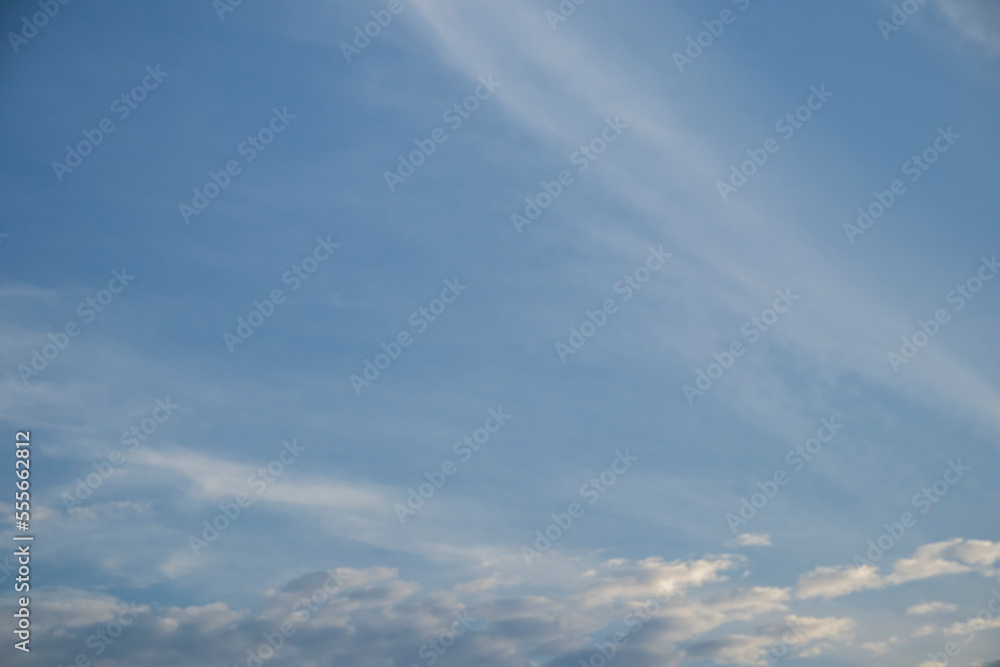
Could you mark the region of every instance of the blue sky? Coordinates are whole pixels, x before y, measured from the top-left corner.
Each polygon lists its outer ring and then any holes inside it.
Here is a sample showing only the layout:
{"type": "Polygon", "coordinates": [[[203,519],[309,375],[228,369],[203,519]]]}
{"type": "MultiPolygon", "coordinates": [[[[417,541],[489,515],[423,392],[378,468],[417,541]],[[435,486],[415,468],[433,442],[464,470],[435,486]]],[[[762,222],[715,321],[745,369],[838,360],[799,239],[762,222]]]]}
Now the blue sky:
{"type": "Polygon", "coordinates": [[[0,645],[11,664],[198,665],[595,665],[916,665],[950,664],[995,666],[1000,652],[1000,538],[994,516],[1000,418],[995,216],[1000,14],[987,0],[807,3],[510,0],[225,5],[186,0],[168,5],[66,3],[34,33],[23,21],[41,10],[36,2],[11,2],[0,14],[7,37],[0,72],[5,214],[0,237],[4,432],[33,432],[32,653],[0,645]],[[846,228],[875,203],[886,208],[862,234],[846,228]],[[125,617],[130,620],[113,643],[93,638],[125,617]],[[277,631],[281,646],[260,653],[277,631]]]}

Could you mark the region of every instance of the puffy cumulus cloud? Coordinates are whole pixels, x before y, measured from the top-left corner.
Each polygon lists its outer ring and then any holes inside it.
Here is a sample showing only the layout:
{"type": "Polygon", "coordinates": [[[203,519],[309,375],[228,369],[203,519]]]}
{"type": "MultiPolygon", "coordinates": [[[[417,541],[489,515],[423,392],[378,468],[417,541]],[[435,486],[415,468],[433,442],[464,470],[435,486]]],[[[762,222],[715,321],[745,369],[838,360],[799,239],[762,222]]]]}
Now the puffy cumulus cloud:
{"type": "Polygon", "coordinates": [[[604,563],[605,576],[594,581],[596,572],[588,572],[592,582],[579,597],[584,607],[595,607],[626,599],[642,599],[652,597],[665,591],[669,594],[679,593],[691,587],[701,586],[707,583],[723,581],[728,577],[721,573],[743,565],[746,560],[737,556],[726,555],[722,556],[707,556],[698,560],[666,562],[659,558],[648,558],[634,563],[620,559],[611,560],[604,563]]]}
{"type": "Polygon", "coordinates": [[[883,641],[874,641],[861,644],[861,648],[870,652],[876,655],[884,655],[888,653],[892,647],[901,645],[909,640],[918,638],[933,634],[936,630],[934,626],[929,625],[925,625],[919,627],[906,638],[902,638],[897,636],[890,637],[883,641]]]}
{"type": "MultiPolygon", "coordinates": [[[[222,600],[194,606],[151,607],[124,602],[108,595],[69,590],[37,593],[36,651],[39,664],[68,664],[83,655],[112,667],[141,664],[148,667],[220,665],[247,667],[259,660],[271,666],[317,667],[332,663],[366,667],[420,664],[450,665],[575,667],[612,648],[616,666],[684,665],[699,660],[722,664],[755,665],[771,659],[816,657],[853,645],[857,622],[846,616],[813,617],[796,615],[789,605],[797,597],[835,597],[845,591],[879,587],[993,565],[993,543],[955,540],[922,546],[909,558],[899,559],[889,574],[881,575],[873,565],[847,569],[819,568],[799,579],[799,589],[733,584],[731,574],[745,569],[746,558],[730,553],[687,560],[609,560],[587,568],[581,563],[573,587],[550,589],[547,597],[524,592],[503,596],[497,592],[518,590],[495,573],[439,590],[426,591],[391,568],[342,568],[306,574],[264,592],[252,610],[232,608],[222,600]],[[107,633],[125,614],[130,618],[126,628],[117,627],[112,646],[107,633]],[[744,623],[735,633],[725,625],[744,623]]],[[[860,647],[874,655],[890,657],[908,640],[935,631],[926,625],[906,639],[894,637],[867,642],[860,647]]],[[[952,609],[945,603],[924,602],[910,608],[911,616],[952,609]]],[[[0,661],[14,649],[0,645],[0,661]]],[[[954,624],[947,634],[963,632],[963,624],[954,624]]]]}
{"type": "MultiPolygon", "coordinates": [[[[552,597],[525,594],[467,602],[492,584],[490,576],[467,585],[428,593],[390,568],[338,569],[302,575],[277,589],[265,590],[254,610],[234,609],[222,601],[187,607],[153,607],[127,604],[110,596],[73,591],[39,593],[37,610],[49,621],[37,624],[33,654],[41,664],[68,664],[82,654],[111,667],[140,664],[148,667],[257,664],[258,659],[274,666],[318,667],[332,663],[371,666],[426,664],[434,656],[436,665],[527,666],[546,661],[551,665],[577,665],[580,658],[588,659],[598,644],[632,618],[631,636],[615,658],[622,667],[679,664],[685,654],[678,644],[699,639],[729,622],[752,621],[765,614],[786,613],[790,590],[764,587],[698,591],[726,582],[725,571],[743,566],[742,557],[725,555],[689,561],[666,562],[656,558],[634,561],[615,560],[603,563],[578,580],[577,588],[552,597]],[[113,643],[97,639],[126,614],[128,623],[116,628],[113,643]],[[656,598],[664,601],[652,608],[647,604],[656,598]]],[[[830,619],[802,619],[803,648],[837,636],[819,625],[830,619]]],[[[758,638],[770,638],[777,629],[762,631],[758,638]]],[[[14,649],[0,646],[0,660],[14,649]]]]}
{"type": "Polygon", "coordinates": [[[726,623],[736,621],[747,621],[766,614],[789,611],[786,603],[791,597],[788,589],[768,587],[755,587],[747,589],[740,589],[706,600],[692,600],[682,604],[672,606],[665,614],[675,621],[675,629],[669,633],[671,638],[678,641],[705,633],[726,623]]]}
{"type": "Polygon", "coordinates": [[[982,540],[966,540],[955,547],[954,552],[957,558],[966,563],[984,566],[990,566],[996,564],[1000,559],[1000,542],[993,542],[982,540]]]}
{"type": "Polygon", "coordinates": [[[947,18],[964,36],[981,44],[994,53],[1000,53],[1000,4],[993,0],[937,0],[937,4],[947,18]]]}
{"type": "MultiPolygon", "coordinates": [[[[78,629],[97,623],[106,623],[112,621],[123,609],[127,608],[126,603],[106,594],[96,594],[69,588],[57,588],[44,595],[33,595],[31,608],[34,613],[33,628],[36,632],[56,632],[71,633],[78,629]]],[[[147,606],[139,609],[148,610],[147,606]]]]}
{"type": "Polygon", "coordinates": [[[993,616],[991,617],[981,618],[973,617],[963,622],[958,622],[951,625],[944,629],[944,635],[953,636],[979,632],[991,629],[1000,628],[1000,616],[993,616]]]}
{"type": "Polygon", "coordinates": [[[231,610],[227,605],[221,602],[217,602],[202,606],[192,606],[184,608],[174,607],[168,608],[152,620],[163,635],[176,636],[195,634],[210,636],[226,630],[234,630],[238,622],[247,616],[247,612],[231,610]]]}
{"type": "Polygon", "coordinates": [[[695,644],[689,647],[686,652],[689,657],[700,659],[710,659],[717,664],[762,665],[787,657],[800,658],[817,656],[833,648],[835,644],[850,645],[853,640],[857,623],[853,619],[832,617],[820,618],[787,615],[779,622],[760,627],[752,635],[736,634],[695,644]]]}
{"type": "Polygon", "coordinates": [[[926,579],[948,574],[957,574],[967,572],[971,570],[969,566],[950,558],[956,558],[955,547],[961,545],[962,540],[958,539],[944,542],[930,544],[919,547],[911,558],[900,558],[894,565],[890,574],[886,578],[886,585],[896,585],[918,580],[926,579]]]}
{"type": "Polygon", "coordinates": [[[883,655],[887,653],[892,645],[897,645],[903,642],[899,637],[891,637],[885,641],[875,642],[867,642],[862,644],[861,648],[876,655],[883,655]]]}
{"type": "MultiPolygon", "coordinates": [[[[684,657],[695,657],[681,647],[684,642],[699,639],[699,645],[710,645],[714,639],[700,639],[728,623],[753,620],[759,617],[789,611],[786,602],[790,596],[790,590],[770,587],[754,587],[747,589],[738,589],[697,599],[684,595],[658,600],[654,598],[643,604],[636,601],[626,605],[627,612],[622,620],[628,630],[624,639],[625,645],[614,657],[616,665],[639,666],[673,664],[686,664],[684,657]]],[[[574,654],[575,660],[567,660],[566,666],[578,667],[580,657],[587,661],[595,654],[593,647],[589,652],[574,654]]],[[[598,634],[594,639],[594,644],[608,645],[598,634]]],[[[737,637],[722,639],[739,643],[743,641],[737,637]]]]}
{"type": "Polygon", "coordinates": [[[843,596],[858,591],[882,587],[886,585],[883,578],[879,576],[876,567],[869,565],[862,565],[857,567],[819,567],[799,578],[796,588],[796,595],[800,598],[809,598],[816,597],[831,598],[843,596]]]}
{"type": "Polygon", "coordinates": [[[956,539],[925,545],[918,548],[912,557],[897,560],[888,574],[883,576],[873,564],[859,564],[855,566],[818,567],[798,578],[795,595],[799,598],[833,598],[864,590],[883,588],[945,575],[977,571],[989,577],[994,573],[990,568],[998,558],[997,550],[1000,544],[981,540],[956,539]]]}
{"type": "Polygon", "coordinates": [[[920,603],[910,607],[905,611],[909,615],[923,615],[944,612],[951,612],[957,610],[958,605],[940,602],[931,602],[929,603],[920,603]]]}

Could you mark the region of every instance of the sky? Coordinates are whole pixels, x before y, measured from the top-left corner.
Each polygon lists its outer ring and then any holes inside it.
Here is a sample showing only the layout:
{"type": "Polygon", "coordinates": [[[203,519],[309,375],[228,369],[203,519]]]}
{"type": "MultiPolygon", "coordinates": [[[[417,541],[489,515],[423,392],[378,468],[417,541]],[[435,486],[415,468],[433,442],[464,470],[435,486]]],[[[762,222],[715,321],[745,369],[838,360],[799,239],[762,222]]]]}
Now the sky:
{"type": "Polygon", "coordinates": [[[0,129],[4,214],[0,224],[0,418],[5,439],[30,430],[30,592],[18,592],[13,495],[1,504],[4,665],[395,667],[450,665],[552,667],[760,665],[869,666],[1000,665],[999,390],[996,154],[1000,148],[1000,9],[989,0],[791,2],[604,0],[380,0],[352,3],[183,0],[156,3],[15,1],[0,9],[0,129]],[[10,619],[30,594],[31,641],[19,650],[10,619]]]}

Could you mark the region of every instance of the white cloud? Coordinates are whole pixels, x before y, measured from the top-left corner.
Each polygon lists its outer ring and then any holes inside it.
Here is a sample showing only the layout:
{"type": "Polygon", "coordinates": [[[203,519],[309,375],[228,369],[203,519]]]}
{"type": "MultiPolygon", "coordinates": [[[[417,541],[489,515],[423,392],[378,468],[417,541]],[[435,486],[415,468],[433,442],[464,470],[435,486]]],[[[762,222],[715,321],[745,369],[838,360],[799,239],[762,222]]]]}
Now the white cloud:
{"type": "MultiPolygon", "coordinates": [[[[390,568],[337,569],[344,586],[316,602],[315,594],[332,580],[330,571],[302,575],[279,589],[266,592],[254,612],[234,609],[222,601],[187,607],[153,608],[140,605],[141,615],[116,641],[114,665],[141,664],[153,667],[181,664],[233,664],[245,659],[247,650],[259,646],[263,632],[273,633],[285,622],[296,627],[277,663],[315,665],[334,657],[339,664],[368,666],[422,662],[417,656],[420,647],[453,624],[457,614],[474,619],[473,630],[460,637],[448,651],[448,664],[505,665],[530,665],[544,656],[576,662],[575,656],[592,652],[595,639],[621,626],[623,616],[662,589],[666,577],[677,582],[675,598],[662,607],[620,655],[621,664],[649,664],[649,655],[656,654],[656,664],[674,664],[683,654],[676,643],[699,638],[727,623],[753,620],[762,615],[787,611],[788,590],[772,588],[736,588],[701,599],[688,596],[698,588],[725,582],[719,571],[739,565],[740,557],[709,557],[693,561],[609,561],[596,568],[592,577],[579,577],[577,592],[557,597],[525,595],[489,599],[469,606],[461,600],[462,588],[425,592],[390,568]],[[312,611],[303,601],[314,600],[312,611]]],[[[124,607],[115,597],[62,590],[62,606],[46,602],[39,607],[55,623],[38,625],[39,660],[55,661],[84,648],[84,639],[124,607]]],[[[789,615],[784,618],[796,621],[795,651],[822,650],[832,641],[843,641],[854,623],[846,619],[812,619],[789,615]]],[[[784,631],[777,625],[764,626],[754,641],[765,647],[784,631]]],[[[480,588],[475,582],[465,589],[474,595],[480,588]]]]}
{"type": "Polygon", "coordinates": [[[920,603],[909,608],[905,611],[909,615],[923,615],[944,612],[951,612],[957,610],[957,605],[941,602],[931,602],[929,603],[920,603]]]}
{"type": "Polygon", "coordinates": [[[707,658],[718,664],[756,665],[767,659],[775,660],[786,657],[813,657],[833,648],[833,644],[848,645],[852,642],[857,624],[853,619],[831,617],[823,618],[803,617],[788,615],[778,622],[760,628],[752,635],[735,634],[695,645],[688,649],[688,655],[702,659],[707,658]]]}
{"type": "Polygon", "coordinates": [[[829,567],[821,566],[799,577],[795,594],[800,598],[824,597],[833,598],[864,590],[879,589],[950,574],[970,572],[977,570],[966,563],[977,565],[979,573],[989,576],[992,572],[986,567],[996,561],[996,550],[1000,543],[955,538],[951,540],[920,546],[911,557],[897,559],[888,575],[880,575],[875,565],[841,566],[829,567]]]}
{"type": "Polygon", "coordinates": [[[644,600],[660,594],[679,594],[689,588],[702,586],[708,583],[727,580],[723,572],[743,564],[743,558],[732,556],[709,556],[698,560],[665,562],[658,558],[649,558],[635,563],[619,560],[605,562],[606,573],[603,578],[588,584],[588,588],[580,595],[582,604],[586,609],[629,599],[644,600]]]}
{"type": "Polygon", "coordinates": [[[985,619],[973,618],[964,622],[957,622],[944,629],[944,634],[951,636],[960,635],[969,631],[979,632],[990,629],[1000,628],[1000,615],[985,619]]]}
{"type": "Polygon", "coordinates": [[[770,535],[764,534],[740,533],[732,542],[739,546],[772,546],[770,535]]]}
{"type": "Polygon", "coordinates": [[[884,580],[878,573],[874,566],[863,565],[856,567],[817,567],[811,572],[801,576],[798,581],[796,591],[797,597],[802,598],[822,597],[827,598],[838,597],[862,590],[880,588],[885,585],[884,580]]]}

